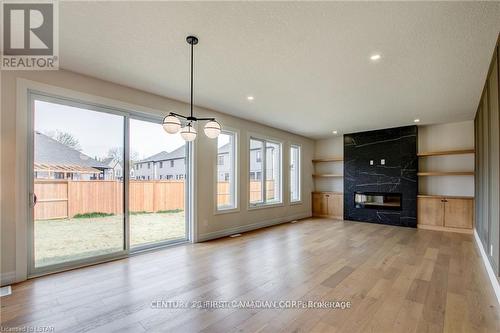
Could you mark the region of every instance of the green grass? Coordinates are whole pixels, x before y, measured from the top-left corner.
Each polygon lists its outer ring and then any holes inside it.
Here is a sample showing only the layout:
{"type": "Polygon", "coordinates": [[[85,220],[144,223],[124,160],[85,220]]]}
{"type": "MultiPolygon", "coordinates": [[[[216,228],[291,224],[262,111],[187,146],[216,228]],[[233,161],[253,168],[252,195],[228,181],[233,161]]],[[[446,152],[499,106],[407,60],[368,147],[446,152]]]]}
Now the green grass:
{"type": "MultiPolygon", "coordinates": [[[[124,215],[115,215],[104,217],[60,219],[50,220],[37,220],[34,227],[35,241],[35,265],[40,266],[49,265],[72,260],[76,260],[123,250],[124,238],[124,215]]],[[[130,216],[130,238],[131,246],[136,246],[168,240],[181,239],[185,238],[186,226],[184,211],[176,214],[168,213],[164,214],[152,213],[130,216]]]]}
{"type": "Polygon", "coordinates": [[[93,213],[89,213],[77,214],[72,217],[75,218],[90,218],[107,217],[115,215],[111,213],[95,212],[91,212],[93,213]]]}
{"type": "Polygon", "coordinates": [[[166,214],[164,213],[170,214],[183,212],[183,210],[181,209],[175,209],[171,210],[162,210],[155,212],[140,211],[130,212],[130,215],[134,215],[151,214],[166,214]]]}
{"type": "Polygon", "coordinates": [[[163,213],[179,213],[184,211],[181,209],[175,209],[171,210],[162,210],[155,212],[160,214],[163,213]]]}

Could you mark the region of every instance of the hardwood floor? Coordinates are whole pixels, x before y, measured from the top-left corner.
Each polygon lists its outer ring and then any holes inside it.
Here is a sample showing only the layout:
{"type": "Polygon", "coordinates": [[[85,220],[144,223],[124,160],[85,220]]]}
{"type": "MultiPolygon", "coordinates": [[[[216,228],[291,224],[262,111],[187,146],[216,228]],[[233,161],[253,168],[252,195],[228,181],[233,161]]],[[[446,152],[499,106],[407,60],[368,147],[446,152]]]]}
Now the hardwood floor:
{"type": "Polygon", "coordinates": [[[53,326],[56,332],[124,332],[165,331],[188,332],[476,332],[500,332],[500,311],[478,251],[470,235],[404,228],[357,222],[342,222],[324,219],[309,219],[293,224],[287,224],[243,234],[240,238],[227,238],[199,244],[184,245],[109,263],[35,279],[13,286],[13,295],[1,298],[1,313],[2,327],[37,326],[53,326]],[[328,300],[351,301],[350,309],[159,309],[151,306],[155,300],[235,300],[328,300]]]}

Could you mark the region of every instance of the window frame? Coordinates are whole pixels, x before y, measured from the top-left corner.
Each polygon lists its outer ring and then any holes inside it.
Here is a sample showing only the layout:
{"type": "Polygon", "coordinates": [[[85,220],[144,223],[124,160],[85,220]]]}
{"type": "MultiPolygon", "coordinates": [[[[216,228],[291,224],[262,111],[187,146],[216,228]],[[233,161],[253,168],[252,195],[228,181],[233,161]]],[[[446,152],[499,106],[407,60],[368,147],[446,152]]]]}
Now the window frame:
{"type": "Polygon", "coordinates": [[[214,215],[218,215],[223,214],[239,212],[240,210],[239,181],[240,177],[239,170],[240,172],[239,163],[240,163],[239,152],[240,133],[239,130],[229,127],[225,126],[220,134],[233,135],[234,140],[233,149],[233,157],[232,165],[234,169],[234,184],[233,189],[234,201],[234,206],[225,208],[218,207],[217,196],[218,192],[217,187],[219,172],[218,168],[219,166],[218,161],[219,159],[217,143],[217,140],[214,140],[216,145],[215,149],[214,168],[214,215]]]}
{"type": "Polygon", "coordinates": [[[247,165],[248,169],[247,176],[247,184],[248,188],[247,193],[248,197],[247,204],[247,210],[255,210],[268,208],[285,206],[284,200],[283,189],[284,172],[283,153],[284,141],[260,134],[249,133],[247,142],[248,146],[247,153],[248,158],[247,165]],[[267,184],[266,180],[267,176],[266,164],[267,162],[267,153],[266,151],[267,147],[266,143],[278,144],[279,148],[279,168],[278,166],[279,174],[279,200],[277,201],[267,202],[266,198],[267,184]],[[263,143],[263,149],[265,153],[261,154],[262,171],[261,169],[262,192],[262,201],[257,203],[250,203],[250,185],[251,179],[250,175],[251,153],[251,140],[259,141],[263,143]]]}
{"type": "MultiPolygon", "coordinates": [[[[37,100],[104,113],[122,116],[124,123],[124,130],[123,135],[125,160],[129,161],[124,163],[123,197],[124,209],[124,246],[122,250],[112,253],[43,266],[36,267],[34,260],[34,219],[32,206],[29,201],[25,201],[20,204],[26,217],[25,233],[26,237],[21,245],[24,256],[15,259],[25,263],[26,270],[22,272],[24,278],[30,278],[102,263],[111,260],[127,258],[145,251],[152,251],[174,245],[196,241],[196,236],[193,231],[195,227],[193,216],[194,191],[193,187],[194,143],[186,143],[186,162],[189,167],[189,176],[186,183],[185,197],[186,207],[185,223],[186,227],[186,238],[180,239],[168,240],[145,246],[132,247],[130,241],[130,225],[128,199],[129,201],[130,170],[133,168],[129,159],[130,137],[129,128],[130,120],[135,119],[152,122],[161,125],[163,118],[162,113],[153,109],[141,109],[141,107],[112,100],[97,97],[67,90],[60,90],[56,87],[50,86],[40,86],[36,82],[27,81],[22,83],[22,87],[17,87],[24,98],[17,110],[25,115],[26,122],[25,126],[15,127],[21,132],[25,133],[25,147],[23,163],[27,186],[20,187],[19,191],[25,193],[27,199],[34,190],[34,175],[33,171],[34,157],[34,101],[37,100]]],[[[141,169],[144,163],[140,163],[141,169]]]]}
{"type": "Polygon", "coordinates": [[[289,149],[289,197],[290,205],[301,204],[302,202],[302,146],[299,144],[291,143],[289,149]],[[292,169],[291,171],[292,163],[292,149],[294,148],[298,149],[298,158],[297,169],[298,181],[297,186],[298,196],[299,200],[293,200],[293,195],[291,186],[292,182],[292,169]]]}

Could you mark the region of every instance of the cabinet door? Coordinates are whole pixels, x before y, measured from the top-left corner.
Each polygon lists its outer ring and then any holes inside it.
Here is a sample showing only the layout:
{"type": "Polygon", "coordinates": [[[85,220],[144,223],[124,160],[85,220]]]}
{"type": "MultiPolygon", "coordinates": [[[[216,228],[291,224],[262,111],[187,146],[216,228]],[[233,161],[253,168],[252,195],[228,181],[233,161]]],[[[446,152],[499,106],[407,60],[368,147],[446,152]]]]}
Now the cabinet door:
{"type": "Polygon", "coordinates": [[[336,219],[342,219],[343,217],[343,196],[338,194],[330,194],[327,198],[327,202],[328,206],[327,211],[327,215],[328,215],[336,219]]]}
{"type": "Polygon", "coordinates": [[[327,215],[327,198],[325,194],[319,193],[313,193],[313,216],[318,216],[327,215]]]}
{"type": "Polygon", "coordinates": [[[467,199],[446,199],[445,208],[445,227],[464,228],[472,228],[473,214],[473,200],[467,199]]]}
{"type": "Polygon", "coordinates": [[[444,222],[444,203],[442,198],[429,198],[423,197],[417,199],[418,209],[418,224],[436,226],[443,226],[444,222]]]}

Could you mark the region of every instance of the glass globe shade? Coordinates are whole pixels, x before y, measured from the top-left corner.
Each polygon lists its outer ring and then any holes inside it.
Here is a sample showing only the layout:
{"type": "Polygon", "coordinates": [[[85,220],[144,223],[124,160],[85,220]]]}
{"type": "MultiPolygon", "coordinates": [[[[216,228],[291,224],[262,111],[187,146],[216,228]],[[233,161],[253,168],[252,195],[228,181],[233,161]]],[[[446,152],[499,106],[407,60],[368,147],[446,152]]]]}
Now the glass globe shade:
{"type": "Polygon", "coordinates": [[[174,134],[178,132],[179,131],[181,127],[181,123],[179,119],[175,116],[173,115],[169,115],[164,118],[163,123],[163,127],[166,132],[170,134],[174,134]]]}
{"type": "Polygon", "coordinates": [[[217,121],[213,120],[214,121],[210,121],[205,125],[204,130],[205,135],[209,138],[214,139],[218,137],[221,132],[221,127],[219,123],[217,121]]]}
{"type": "Polygon", "coordinates": [[[195,128],[193,128],[191,124],[189,124],[187,125],[181,129],[180,133],[182,138],[186,141],[192,141],[196,139],[197,133],[195,128]]]}

